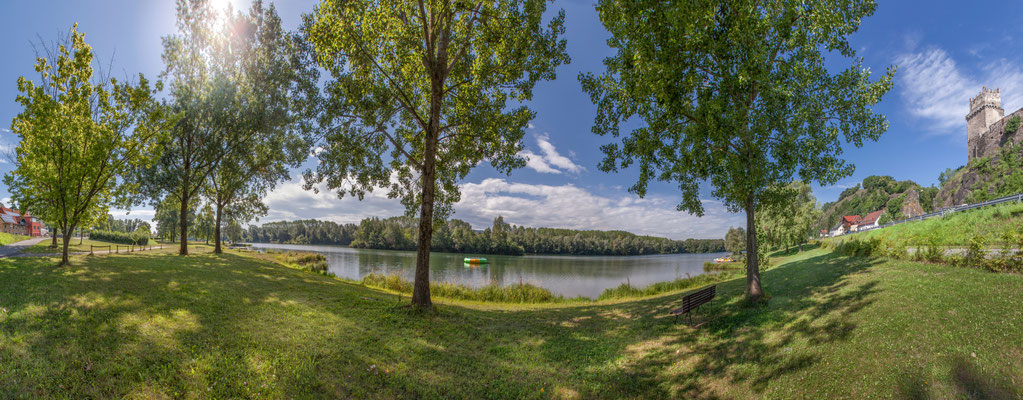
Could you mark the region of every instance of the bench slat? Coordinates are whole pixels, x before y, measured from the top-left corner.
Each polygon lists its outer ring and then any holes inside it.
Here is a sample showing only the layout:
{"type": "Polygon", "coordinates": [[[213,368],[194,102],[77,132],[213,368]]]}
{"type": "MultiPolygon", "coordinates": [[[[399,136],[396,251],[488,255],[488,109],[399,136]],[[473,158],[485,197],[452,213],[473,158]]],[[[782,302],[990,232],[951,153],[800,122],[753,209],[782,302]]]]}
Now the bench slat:
{"type": "Polygon", "coordinates": [[[708,302],[714,298],[716,294],[716,285],[713,285],[683,297],[682,307],[671,311],[670,315],[677,315],[687,313],[699,306],[708,302]]]}

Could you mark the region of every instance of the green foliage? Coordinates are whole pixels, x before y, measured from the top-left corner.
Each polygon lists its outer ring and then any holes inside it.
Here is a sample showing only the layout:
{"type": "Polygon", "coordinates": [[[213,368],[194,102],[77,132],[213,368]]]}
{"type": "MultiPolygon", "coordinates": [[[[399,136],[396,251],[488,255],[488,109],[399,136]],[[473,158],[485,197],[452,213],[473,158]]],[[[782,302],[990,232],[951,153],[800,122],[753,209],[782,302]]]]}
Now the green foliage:
{"type": "Polygon", "coordinates": [[[1005,145],[997,156],[977,158],[970,162],[964,172],[968,172],[978,174],[980,179],[970,188],[970,195],[966,197],[967,202],[973,203],[990,200],[1023,192],[1023,144],[1005,145]]]}
{"type": "MultiPolygon", "coordinates": [[[[665,238],[638,235],[621,231],[587,231],[547,228],[530,228],[503,223],[503,217],[497,217],[493,226],[480,232],[475,231],[467,222],[455,219],[436,224],[431,243],[431,250],[456,253],[495,254],[517,255],[528,254],[605,255],[625,255],[724,252],[724,242],[719,239],[698,239],[672,240],[665,238]]],[[[400,250],[412,250],[416,248],[418,220],[410,217],[393,217],[385,219],[372,218],[364,219],[359,226],[350,245],[357,248],[400,250]]]]}
{"type": "Polygon", "coordinates": [[[145,245],[149,245],[150,235],[148,230],[139,230],[131,233],[119,232],[115,231],[95,230],[89,232],[90,239],[99,241],[124,244],[145,245]]]}
{"type": "Polygon", "coordinates": [[[415,304],[421,307],[429,307],[428,263],[433,223],[446,217],[460,197],[458,182],[483,160],[503,174],[526,164],[520,156],[522,136],[535,113],[526,106],[537,82],[554,79],[556,67],[569,62],[564,39],[564,11],[560,11],[544,24],[548,0],[512,0],[496,2],[433,1],[416,3],[402,0],[323,0],[313,13],[306,16],[302,31],[314,52],[319,67],[329,72],[332,80],[325,84],[326,94],[318,124],[324,140],[315,171],[305,172],[306,187],[325,180],[326,188],[361,198],[369,191],[383,187],[391,198],[399,198],[410,216],[420,209],[415,304]]]}
{"type": "MultiPolygon", "coordinates": [[[[776,247],[786,247],[805,243],[809,238],[816,236],[814,228],[820,219],[821,212],[817,207],[816,199],[813,195],[810,185],[801,181],[794,181],[787,185],[772,189],[782,192],[777,195],[785,197],[789,200],[762,209],[757,224],[757,231],[764,244],[776,247]]],[[[766,250],[768,246],[761,246],[766,250]]]]}
{"type": "MultiPolygon", "coordinates": [[[[491,284],[479,287],[470,287],[449,283],[431,282],[430,289],[432,295],[443,298],[479,302],[510,303],[558,303],[567,301],[561,296],[555,295],[547,289],[526,283],[522,283],[505,286],[491,284]]],[[[361,281],[366,286],[384,289],[408,295],[413,292],[413,284],[396,275],[386,275],[371,273],[364,276],[361,281]]]]}
{"type": "Polygon", "coordinates": [[[727,272],[718,274],[704,274],[686,278],[682,278],[671,281],[661,282],[655,283],[639,289],[624,282],[621,286],[605,289],[596,300],[622,299],[644,297],[666,293],[675,292],[692,289],[735,278],[738,276],[727,272]]]}
{"type": "Polygon", "coordinates": [[[940,189],[934,186],[930,186],[928,187],[922,188],[918,191],[919,193],[919,202],[924,213],[929,213],[935,211],[934,202],[940,189]]]}
{"type": "Polygon", "coordinates": [[[960,171],[967,166],[964,165],[957,168],[956,169],[946,168],[946,170],[939,174],[939,185],[944,186],[946,182],[947,182],[960,171]]]}
{"type": "MultiPolygon", "coordinates": [[[[758,211],[786,201],[768,189],[791,182],[797,173],[802,181],[831,185],[854,170],[840,158],[843,140],[856,146],[878,139],[888,126],[887,120],[872,109],[892,87],[893,66],[875,83],[846,39],[877,6],[873,1],[840,0],[823,7],[807,7],[783,0],[721,2],[673,2],[600,0],[597,7],[601,21],[612,37],[607,42],[617,53],[604,59],[605,71],[600,75],[580,74],[581,84],[597,107],[593,133],[621,138],[601,147],[605,155],[599,169],[608,172],[623,170],[637,164],[638,180],[629,190],[643,196],[651,179],[678,183],[682,197],[677,209],[703,215],[700,185],[709,181],[714,188],[712,195],[733,211],[743,210],[753,221],[758,211]],[[833,75],[824,55],[852,58],[850,67],[833,75]],[[641,120],[644,124],[622,136],[622,124],[641,120]]],[[[750,297],[762,294],[757,279],[750,279],[750,297]]],[[[756,235],[750,235],[749,249],[756,243],[756,235]]]]}
{"type": "Polygon", "coordinates": [[[884,223],[903,218],[901,207],[905,201],[907,191],[914,190],[918,192],[920,204],[926,213],[932,210],[933,200],[937,193],[938,189],[933,187],[923,188],[911,180],[897,181],[888,176],[869,176],[863,180],[864,193],[852,194],[833,204],[825,205],[823,215],[815,229],[831,229],[838,224],[843,216],[850,215],[863,215],[883,209],[887,211],[881,216],[884,223]]]}
{"type": "Polygon", "coordinates": [[[140,229],[151,230],[150,222],[139,219],[117,219],[108,214],[105,219],[101,219],[92,227],[96,230],[101,230],[119,232],[130,233],[140,229]]]}
{"type": "Polygon", "coordinates": [[[131,205],[130,196],[138,188],[127,180],[132,170],[147,168],[160,153],[159,140],[167,122],[154,96],[162,85],[158,83],[152,89],[148,80],[140,73],[137,84],[125,83],[93,74],[94,54],[75,24],[70,30],[67,41],[53,46],[43,45],[44,54],[37,54],[35,69],[40,75],[37,82],[21,76],[17,83],[18,95],[16,100],[23,110],[12,120],[11,131],[21,139],[15,151],[17,167],[3,176],[14,202],[23,210],[30,211],[64,236],[62,264],[67,263],[70,233],[81,226],[89,226],[113,205],[126,206],[131,205]]]}
{"type": "Polygon", "coordinates": [[[1020,126],[1022,121],[1020,115],[1015,115],[1011,117],[1008,120],[1005,125],[1004,132],[1008,134],[1016,133],[1020,126]]]}
{"type": "Polygon", "coordinates": [[[904,206],[906,198],[906,194],[904,193],[890,199],[887,204],[885,211],[885,215],[892,220],[897,220],[905,218],[905,216],[902,212],[902,207],[904,206]]]}
{"type": "Polygon", "coordinates": [[[727,251],[733,254],[739,254],[746,250],[746,241],[747,241],[745,229],[738,227],[730,227],[725,237],[725,247],[727,251]]]}
{"type": "Polygon", "coordinates": [[[854,187],[846,188],[848,189],[843,190],[838,198],[839,202],[857,192],[861,187],[861,186],[858,182],[854,187]]]}
{"type": "Polygon", "coordinates": [[[283,265],[293,268],[325,275],[331,275],[329,271],[329,265],[325,255],[319,253],[286,251],[282,252],[276,251],[268,251],[267,254],[271,260],[283,265]]]}
{"type": "MultiPolygon", "coordinates": [[[[153,168],[140,169],[135,177],[154,207],[163,206],[169,196],[177,201],[177,214],[190,214],[198,197],[206,195],[214,209],[212,222],[200,229],[200,236],[213,238],[219,251],[220,235],[216,234],[225,221],[246,221],[267,211],[261,199],[277,182],[288,177],[289,167],[295,167],[308,156],[309,140],[303,133],[309,129],[310,90],[315,93],[315,74],[301,58],[300,44],[284,31],[274,7],[264,8],[261,1],[254,2],[248,12],[219,11],[211,2],[202,0],[177,0],[177,33],[163,37],[165,72],[171,88],[169,107],[181,117],[164,143],[166,150],[153,168]]],[[[187,236],[196,234],[188,218],[178,226],[181,254],[188,254],[187,236]]]]}
{"type": "Polygon", "coordinates": [[[12,234],[4,232],[0,232],[0,246],[4,246],[24,240],[29,239],[29,236],[19,235],[12,234]]]}
{"type": "Polygon", "coordinates": [[[245,240],[263,243],[314,244],[347,245],[351,243],[358,226],[354,224],[340,224],[329,221],[311,220],[285,221],[271,222],[260,225],[250,224],[245,232],[245,240]]]}

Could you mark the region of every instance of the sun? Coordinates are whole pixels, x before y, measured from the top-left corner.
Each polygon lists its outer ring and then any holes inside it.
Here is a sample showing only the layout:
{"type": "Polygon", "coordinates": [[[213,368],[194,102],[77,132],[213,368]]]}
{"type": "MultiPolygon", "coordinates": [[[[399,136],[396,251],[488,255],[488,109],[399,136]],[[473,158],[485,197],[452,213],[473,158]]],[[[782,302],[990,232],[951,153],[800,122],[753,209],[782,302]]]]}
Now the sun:
{"type": "Polygon", "coordinates": [[[218,12],[221,13],[228,11],[229,8],[236,13],[240,8],[241,0],[209,0],[211,7],[218,12]]]}

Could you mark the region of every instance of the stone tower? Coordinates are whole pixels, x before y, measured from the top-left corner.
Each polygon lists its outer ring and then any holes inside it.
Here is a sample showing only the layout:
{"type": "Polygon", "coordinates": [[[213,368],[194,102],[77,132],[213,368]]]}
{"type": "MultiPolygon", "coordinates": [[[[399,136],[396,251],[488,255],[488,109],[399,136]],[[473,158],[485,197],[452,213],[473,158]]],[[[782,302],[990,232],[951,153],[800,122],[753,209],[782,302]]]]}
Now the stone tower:
{"type": "Polygon", "coordinates": [[[982,90],[976,97],[970,99],[970,111],[966,117],[968,128],[968,155],[970,160],[980,155],[978,146],[991,125],[1004,117],[1004,110],[1001,103],[1000,89],[990,90],[985,87],[982,90]]]}

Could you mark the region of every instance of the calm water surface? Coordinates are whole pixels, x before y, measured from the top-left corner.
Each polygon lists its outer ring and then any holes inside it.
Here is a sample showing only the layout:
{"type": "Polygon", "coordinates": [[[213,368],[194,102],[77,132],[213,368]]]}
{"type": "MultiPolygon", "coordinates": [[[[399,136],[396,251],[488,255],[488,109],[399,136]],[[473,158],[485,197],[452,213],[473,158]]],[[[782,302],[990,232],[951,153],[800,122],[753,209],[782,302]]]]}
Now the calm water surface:
{"type": "MultiPolygon", "coordinates": [[[[503,286],[523,282],[546,288],[557,294],[569,297],[582,296],[596,298],[604,289],[617,286],[628,281],[634,286],[641,287],[654,283],[703,274],[703,263],[726,254],[722,253],[633,256],[513,256],[483,255],[490,263],[471,267],[462,262],[465,257],[482,255],[443,253],[431,253],[431,280],[455,283],[476,287],[493,282],[503,286]]],[[[369,273],[397,274],[410,281],[414,279],[415,251],[399,251],[354,249],[340,246],[272,244],[252,243],[253,248],[309,251],[321,253],[327,257],[330,271],[340,277],[358,280],[369,273]]]]}

